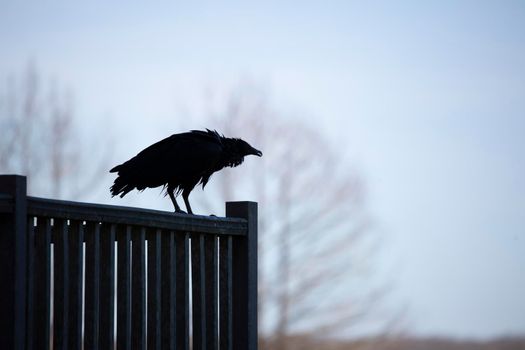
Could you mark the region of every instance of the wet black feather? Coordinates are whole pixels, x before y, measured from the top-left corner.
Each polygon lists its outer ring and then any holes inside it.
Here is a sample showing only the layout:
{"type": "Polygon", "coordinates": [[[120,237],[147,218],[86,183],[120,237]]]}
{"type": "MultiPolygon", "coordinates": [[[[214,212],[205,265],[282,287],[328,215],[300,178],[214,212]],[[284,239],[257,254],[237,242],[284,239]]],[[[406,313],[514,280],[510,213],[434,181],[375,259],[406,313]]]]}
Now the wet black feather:
{"type": "Polygon", "coordinates": [[[234,167],[242,164],[245,156],[251,154],[260,156],[263,154],[251,146],[246,142],[237,138],[228,138],[215,131],[206,129],[206,131],[194,130],[189,132],[172,135],[144,149],[134,157],[123,163],[114,167],[109,171],[119,173],[110,189],[112,195],[122,197],[134,189],[141,191],[147,188],[165,186],[167,193],[177,194],[182,193],[188,195],[196,185],[201,184],[205,187],[213,173],[227,167],[234,167]]]}

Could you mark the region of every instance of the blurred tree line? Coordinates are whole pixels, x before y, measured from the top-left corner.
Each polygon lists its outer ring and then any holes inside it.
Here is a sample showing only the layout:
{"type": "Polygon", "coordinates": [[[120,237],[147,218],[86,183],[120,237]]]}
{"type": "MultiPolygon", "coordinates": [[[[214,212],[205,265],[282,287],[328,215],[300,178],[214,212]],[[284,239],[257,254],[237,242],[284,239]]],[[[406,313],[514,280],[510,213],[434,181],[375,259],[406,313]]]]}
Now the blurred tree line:
{"type": "Polygon", "coordinates": [[[22,174],[28,177],[28,194],[71,199],[88,198],[93,188],[97,188],[97,181],[100,177],[101,172],[105,172],[108,166],[111,149],[109,142],[99,135],[89,135],[89,140],[85,140],[82,127],[75,112],[73,93],[53,79],[46,82],[34,63],[30,62],[22,74],[12,74],[5,80],[5,84],[0,90],[0,173],[11,173],[22,174]]]}

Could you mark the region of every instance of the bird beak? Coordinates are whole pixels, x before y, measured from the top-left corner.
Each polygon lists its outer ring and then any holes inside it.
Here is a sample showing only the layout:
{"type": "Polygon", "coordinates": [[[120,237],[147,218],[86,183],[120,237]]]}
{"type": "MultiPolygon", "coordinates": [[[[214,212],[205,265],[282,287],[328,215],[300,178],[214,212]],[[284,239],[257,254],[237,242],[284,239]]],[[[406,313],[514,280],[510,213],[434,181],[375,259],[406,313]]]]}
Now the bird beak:
{"type": "Polygon", "coordinates": [[[251,154],[261,157],[262,157],[262,152],[254,148],[252,148],[252,152],[251,154]]]}

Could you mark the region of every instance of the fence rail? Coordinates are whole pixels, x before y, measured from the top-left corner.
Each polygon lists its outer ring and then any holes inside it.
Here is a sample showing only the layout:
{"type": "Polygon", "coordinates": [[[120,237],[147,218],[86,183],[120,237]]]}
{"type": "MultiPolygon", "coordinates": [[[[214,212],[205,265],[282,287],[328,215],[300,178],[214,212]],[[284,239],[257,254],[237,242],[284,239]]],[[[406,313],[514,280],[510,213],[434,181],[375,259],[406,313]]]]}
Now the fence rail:
{"type": "Polygon", "coordinates": [[[0,276],[0,348],[29,349],[257,349],[257,204],[252,202],[226,202],[226,218],[177,214],[153,210],[46,199],[26,196],[26,177],[0,174],[0,261],[2,272],[0,276]]]}

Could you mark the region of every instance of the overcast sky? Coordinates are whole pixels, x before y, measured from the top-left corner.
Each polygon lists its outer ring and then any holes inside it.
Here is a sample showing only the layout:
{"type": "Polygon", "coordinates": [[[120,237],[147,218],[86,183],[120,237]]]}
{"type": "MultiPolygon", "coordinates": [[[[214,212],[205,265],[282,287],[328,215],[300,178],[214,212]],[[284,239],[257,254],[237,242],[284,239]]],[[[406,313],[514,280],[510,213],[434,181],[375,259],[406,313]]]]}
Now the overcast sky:
{"type": "Polygon", "coordinates": [[[343,145],[367,182],[370,209],[387,237],[380,261],[386,271],[396,266],[394,301],[409,304],[410,329],[416,334],[488,337],[525,332],[525,1],[426,1],[384,2],[368,1],[270,2],[262,4],[202,2],[197,6],[175,3],[137,6],[128,2],[110,6],[104,1],[77,2],[5,1],[0,2],[0,78],[24,71],[28,61],[33,60],[44,75],[60,81],[74,90],[76,110],[88,131],[95,122],[109,117],[118,139],[117,158],[129,157],[153,141],[178,130],[170,130],[170,118],[185,109],[197,111],[205,88],[224,90],[247,78],[266,88],[276,107],[303,117],[305,122],[323,131],[337,145],[343,145]]]}

